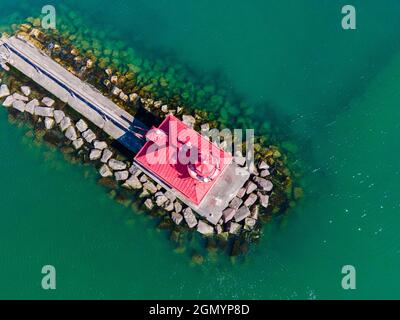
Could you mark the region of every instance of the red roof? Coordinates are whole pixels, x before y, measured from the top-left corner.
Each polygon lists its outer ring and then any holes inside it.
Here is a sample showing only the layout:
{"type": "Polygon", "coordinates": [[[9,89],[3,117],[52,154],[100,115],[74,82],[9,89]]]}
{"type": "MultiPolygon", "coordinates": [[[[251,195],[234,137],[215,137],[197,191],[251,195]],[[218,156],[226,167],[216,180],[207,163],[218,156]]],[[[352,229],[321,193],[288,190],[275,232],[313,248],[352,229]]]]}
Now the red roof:
{"type": "Polygon", "coordinates": [[[168,115],[159,127],[169,137],[164,147],[156,144],[152,141],[147,141],[135,158],[136,162],[153,174],[162,182],[181,193],[189,200],[198,205],[210,190],[226,167],[232,160],[232,156],[206,139],[197,132],[189,127],[172,115],[168,115]],[[199,158],[198,154],[205,155],[212,155],[218,165],[218,173],[213,175],[212,180],[201,181],[189,175],[188,164],[192,163],[197,164],[199,158]]]}

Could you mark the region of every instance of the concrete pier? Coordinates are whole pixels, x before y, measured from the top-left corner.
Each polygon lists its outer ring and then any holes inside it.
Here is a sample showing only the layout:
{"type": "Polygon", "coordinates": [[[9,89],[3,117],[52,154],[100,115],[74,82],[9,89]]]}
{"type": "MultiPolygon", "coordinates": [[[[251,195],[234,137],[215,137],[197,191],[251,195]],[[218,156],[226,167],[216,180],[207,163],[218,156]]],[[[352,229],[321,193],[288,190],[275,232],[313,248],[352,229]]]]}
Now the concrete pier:
{"type": "Polygon", "coordinates": [[[142,147],[145,141],[144,135],[148,129],[145,125],[136,119],[130,114],[122,109],[106,97],[95,88],[88,84],[82,81],[42,52],[29,42],[14,36],[7,38],[3,37],[0,41],[0,55],[2,62],[2,66],[6,63],[14,67],[58,98],[70,106],[123,145],[131,151],[136,152],[142,147]]]}

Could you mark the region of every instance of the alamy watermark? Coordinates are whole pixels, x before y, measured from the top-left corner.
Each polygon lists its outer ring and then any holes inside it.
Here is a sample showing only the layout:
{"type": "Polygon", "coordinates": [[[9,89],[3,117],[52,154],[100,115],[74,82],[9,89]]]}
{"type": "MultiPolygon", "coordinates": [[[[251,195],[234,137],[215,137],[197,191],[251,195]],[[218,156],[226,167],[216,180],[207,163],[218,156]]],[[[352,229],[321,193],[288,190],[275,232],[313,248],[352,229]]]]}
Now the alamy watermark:
{"type": "Polygon", "coordinates": [[[352,290],[356,289],[356,270],[354,266],[352,265],[344,265],[341,271],[344,275],[341,282],[341,285],[344,290],[352,290]]]}
{"type": "Polygon", "coordinates": [[[41,13],[45,15],[42,19],[41,21],[41,25],[43,29],[56,29],[56,10],[54,6],[52,5],[46,5],[42,7],[41,13]]]}
{"type": "Polygon", "coordinates": [[[341,13],[345,15],[346,16],[343,16],[341,23],[343,29],[346,30],[355,30],[356,28],[356,10],[354,6],[350,5],[346,5],[342,7],[341,13]]]}
{"type": "Polygon", "coordinates": [[[54,266],[52,265],[46,265],[42,267],[41,273],[44,274],[44,275],[41,282],[42,289],[47,290],[55,290],[56,288],[56,270],[54,266]]]}

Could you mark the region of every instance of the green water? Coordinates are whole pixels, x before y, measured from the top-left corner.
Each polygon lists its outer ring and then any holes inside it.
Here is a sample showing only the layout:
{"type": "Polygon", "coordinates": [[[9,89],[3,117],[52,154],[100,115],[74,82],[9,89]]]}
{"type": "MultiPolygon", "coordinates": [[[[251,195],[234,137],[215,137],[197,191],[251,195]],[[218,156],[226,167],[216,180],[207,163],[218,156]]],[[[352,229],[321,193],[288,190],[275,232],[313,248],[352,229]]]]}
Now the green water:
{"type": "MultiPolygon", "coordinates": [[[[351,1],[357,10],[357,31],[341,30],[341,8],[347,1],[183,1],[97,1],[79,1],[71,7],[81,10],[94,27],[111,26],[124,41],[155,58],[168,55],[190,67],[194,74],[214,73],[223,75],[228,86],[245,100],[259,106],[254,117],[270,119],[300,143],[299,157],[304,161],[306,193],[304,200],[282,221],[275,221],[266,228],[260,244],[253,246],[243,263],[232,264],[226,259],[196,267],[191,266],[187,255],[174,253],[165,233],[155,231],[152,221],[115,203],[96,182],[91,168],[68,164],[59,153],[32,143],[31,138],[24,137],[26,129],[9,124],[5,110],[0,111],[1,200],[0,223],[0,298],[264,298],[268,299],[339,298],[351,299],[370,298],[399,298],[400,237],[396,227],[400,222],[400,192],[398,159],[400,144],[399,134],[400,98],[400,4],[396,0],[374,1],[351,1]],[[57,268],[57,290],[48,292],[41,289],[41,267],[48,263],[57,268]],[[346,291],[341,288],[341,267],[348,264],[355,265],[357,272],[357,290],[346,291]]],[[[30,8],[21,8],[22,3],[0,0],[0,11],[4,17],[17,11],[23,16],[25,10],[41,11],[40,1],[30,1],[30,8]]]]}

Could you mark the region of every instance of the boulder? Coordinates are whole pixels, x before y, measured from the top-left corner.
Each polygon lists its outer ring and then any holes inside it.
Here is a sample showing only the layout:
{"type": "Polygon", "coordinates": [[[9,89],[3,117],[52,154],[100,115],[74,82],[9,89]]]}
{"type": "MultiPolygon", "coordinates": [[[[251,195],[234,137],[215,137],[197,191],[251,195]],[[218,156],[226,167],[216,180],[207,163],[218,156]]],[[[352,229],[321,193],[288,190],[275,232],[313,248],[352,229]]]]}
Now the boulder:
{"type": "Polygon", "coordinates": [[[112,89],[111,93],[116,96],[120,96],[119,95],[122,91],[121,89],[115,86],[112,88],[112,89]]]}
{"type": "Polygon", "coordinates": [[[122,171],[118,171],[114,172],[115,179],[118,181],[126,180],[128,178],[129,174],[130,173],[126,170],[122,171]]]}
{"type": "Polygon", "coordinates": [[[164,195],[160,195],[156,197],[156,204],[160,207],[168,201],[168,198],[164,195]]]}
{"type": "Polygon", "coordinates": [[[39,107],[39,101],[36,99],[34,99],[30,101],[26,104],[25,109],[25,111],[33,115],[35,111],[35,109],[38,105],[39,107]]]}
{"type": "Polygon", "coordinates": [[[244,206],[250,207],[252,205],[256,202],[258,197],[257,196],[255,193],[251,193],[247,198],[244,203],[244,206]]]}
{"type": "Polygon", "coordinates": [[[142,188],[142,184],[136,176],[132,175],[124,182],[123,187],[130,189],[140,189],[142,188]]]}
{"type": "Polygon", "coordinates": [[[269,196],[267,195],[263,195],[265,194],[258,193],[258,198],[259,196],[261,206],[264,206],[262,207],[267,208],[269,203],[269,196]]]}
{"type": "Polygon", "coordinates": [[[246,188],[242,187],[244,188],[239,189],[238,193],[237,193],[236,197],[240,198],[244,198],[243,197],[246,193],[246,188]]]}
{"type": "Polygon", "coordinates": [[[182,210],[182,205],[181,203],[177,201],[177,202],[174,203],[174,208],[177,213],[180,213],[182,210]]]}
{"type": "Polygon", "coordinates": [[[162,105],[161,107],[161,111],[165,113],[168,113],[169,109],[168,111],[168,105],[162,105]]]}
{"type": "Polygon", "coordinates": [[[35,106],[34,113],[35,115],[45,117],[53,117],[54,115],[54,109],[49,107],[47,107],[35,106]]]}
{"type": "Polygon", "coordinates": [[[144,205],[147,209],[151,210],[154,206],[153,201],[149,198],[144,201],[144,205]]]}
{"type": "Polygon", "coordinates": [[[168,200],[167,205],[164,206],[164,209],[169,212],[174,210],[174,203],[170,201],[169,202],[168,200]]]}
{"type": "Polygon", "coordinates": [[[96,140],[95,142],[94,140],[94,147],[97,149],[102,150],[106,148],[108,147],[106,146],[108,146],[106,142],[102,141],[100,141],[96,140]]]}
{"type": "Polygon", "coordinates": [[[15,100],[13,96],[11,95],[7,97],[2,104],[5,107],[11,107],[15,100]]]}
{"type": "Polygon", "coordinates": [[[244,219],[249,216],[250,216],[251,213],[248,207],[244,206],[243,206],[238,209],[234,216],[235,221],[238,222],[242,221],[244,219]]]}
{"type": "Polygon", "coordinates": [[[252,230],[254,227],[256,223],[256,220],[252,218],[248,217],[246,218],[245,219],[245,224],[244,228],[247,230],[252,230]]]}
{"type": "Polygon", "coordinates": [[[113,175],[113,174],[109,167],[105,164],[103,164],[100,169],[99,172],[102,177],[109,177],[113,175]]]}
{"type": "Polygon", "coordinates": [[[133,93],[129,95],[129,100],[134,103],[138,100],[139,96],[137,95],[139,94],[133,93]]]}
{"type": "Polygon", "coordinates": [[[48,97],[44,97],[41,102],[46,106],[48,107],[52,107],[54,105],[55,101],[52,99],[48,97]]]}
{"type": "MultiPolygon", "coordinates": [[[[144,174],[140,177],[140,181],[143,183],[147,181],[148,179],[146,175],[144,174]]],[[[157,189],[158,191],[158,188],[157,189]]]]}
{"type": "Polygon", "coordinates": [[[238,164],[238,165],[243,167],[244,166],[246,162],[246,158],[242,156],[235,156],[234,159],[235,163],[238,164]]]}
{"type": "Polygon", "coordinates": [[[197,225],[197,231],[202,234],[205,235],[209,235],[214,233],[214,228],[205,222],[201,220],[200,220],[197,225]]]}
{"type": "Polygon", "coordinates": [[[80,131],[78,132],[83,132],[87,130],[88,128],[88,126],[84,120],[80,119],[76,124],[76,128],[80,131]]]}
{"type": "Polygon", "coordinates": [[[194,117],[190,115],[183,115],[182,118],[182,122],[188,126],[188,127],[193,128],[196,121],[194,117]]]}
{"type": "Polygon", "coordinates": [[[73,126],[69,126],[65,132],[65,137],[70,140],[73,141],[77,139],[77,134],[75,128],[73,126]]]}
{"type": "Polygon", "coordinates": [[[29,96],[31,93],[31,88],[28,86],[21,86],[21,91],[25,96],[29,96]]]}
{"type": "Polygon", "coordinates": [[[13,96],[15,100],[19,100],[21,101],[28,102],[29,100],[29,98],[18,93],[14,93],[13,96]]]}
{"type": "Polygon", "coordinates": [[[23,101],[17,100],[15,100],[12,105],[13,108],[21,112],[24,112],[25,111],[25,107],[26,105],[23,101]]]}
{"type": "Polygon", "coordinates": [[[133,175],[137,177],[141,172],[137,165],[136,164],[132,164],[130,168],[129,167],[129,172],[133,175]]]}
{"type": "Polygon", "coordinates": [[[73,146],[76,150],[81,148],[84,143],[83,139],[81,138],[77,138],[79,139],[74,140],[72,143],[73,146]]]}
{"type": "Polygon", "coordinates": [[[223,229],[221,225],[219,224],[218,223],[215,227],[216,232],[217,234],[221,234],[223,231],[223,229]]]}
{"type": "Polygon", "coordinates": [[[230,202],[229,207],[230,207],[237,210],[243,202],[243,200],[237,197],[236,197],[230,202]]]}
{"type": "Polygon", "coordinates": [[[172,202],[174,202],[176,199],[176,195],[170,190],[169,190],[165,192],[165,196],[172,202]]]}
{"type": "Polygon", "coordinates": [[[94,133],[91,129],[88,129],[82,133],[83,138],[89,143],[91,143],[96,139],[96,135],[94,133]]]}
{"type": "Polygon", "coordinates": [[[191,208],[188,207],[183,210],[183,215],[186,222],[190,229],[196,226],[197,224],[197,220],[191,208]]]}
{"type": "Polygon", "coordinates": [[[0,87],[0,98],[2,98],[10,95],[10,92],[8,86],[6,84],[2,84],[0,87]]]}
{"type": "Polygon", "coordinates": [[[261,161],[259,165],[258,166],[259,169],[261,170],[265,169],[269,169],[270,167],[265,161],[261,161]]]}
{"type": "Polygon", "coordinates": [[[108,149],[104,149],[102,155],[101,159],[99,160],[103,163],[107,163],[112,156],[113,155],[111,151],[108,149]]]}
{"type": "Polygon", "coordinates": [[[256,190],[257,189],[257,185],[253,182],[252,181],[248,181],[246,185],[246,193],[249,194],[256,190]]]}
{"type": "Polygon", "coordinates": [[[231,220],[234,216],[236,212],[236,210],[232,208],[228,208],[230,207],[226,208],[223,212],[223,218],[225,223],[226,223],[231,220]]]}
{"type": "Polygon", "coordinates": [[[55,122],[53,118],[47,117],[46,117],[44,121],[45,125],[45,128],[48,130],[52,129],[54,126],[55,122]]]}
{"type": "Polygon", "coordinates": [[[57,124],[61,124],[60,123],[65,116],[65,113],[63,111],[59,110],[54,110],[53,115],[54,113],[54,118],[57,124]]]}
{"type": "Polygon", "coordinates": [[[228,226],[228,231],[230,234],[234,234],[235,235],[239,234],[239,233],[241,229],[241,225],[238,223],[231,221],[228,226]]]}
{"type": "Polygon", "coordinates": [[[171,216],[172,219],[176,225],[180,225],[180,224],[182,221],[183,220],[183,216],[179,213],[173,212],[171,216]]]}
{"type": "Polygon", "coordinates": [[[271,191],[273,187],[273,186],[272,182],[264,178],[258,177],[256,177],[253,179],[262,190],[267,191],[271,191]]]}
{"type": "Polygon", "coordinates": [[[157,188],[155,184],[149,181],[147,181],[143,184],[143,188],[153,194],[157,192],[157,188]]]}
{"type": "Polygon", "coordinates": [[[114,170],[124,170],[128,167],[127,166],[124,162],[114,159],[110,159],[108,162],[109,167],[114,170]]]}
{"type": "Polygon", "coordinates": [[[92,161],[100,159],[102,154],[102,151],[98,149],[93,149],[90,151],[89,158],[92,161]]]}

